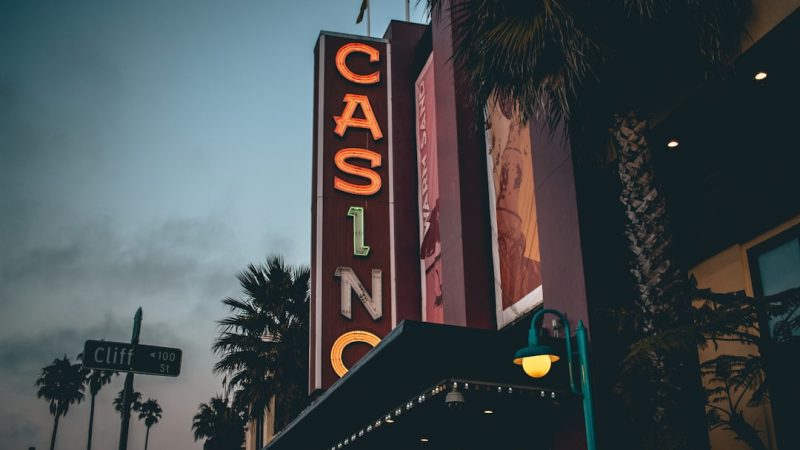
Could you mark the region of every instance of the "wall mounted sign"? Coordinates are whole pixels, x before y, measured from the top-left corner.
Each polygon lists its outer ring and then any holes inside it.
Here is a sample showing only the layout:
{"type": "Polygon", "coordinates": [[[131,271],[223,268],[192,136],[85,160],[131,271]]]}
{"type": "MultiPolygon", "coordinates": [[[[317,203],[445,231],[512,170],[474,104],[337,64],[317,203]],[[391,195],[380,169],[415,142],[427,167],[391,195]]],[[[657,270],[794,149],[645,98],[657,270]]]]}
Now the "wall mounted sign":
{"type": "Polygon", "coordinates": [[[486,142],[494,268],[497,328],[502,328],[543,302],[536,206],[534,188],[532,150],[529,127],[520,123],[518,116],[513,110],[490,99],[486,111],[486,142]]]}
{"type": "Polygon", "coordinates": [[[385,40],[322,32],[315,48],[315,109],[312,217],[312,288],[311,292],[312,324],[310,346],[310,391],[327,388],[372,347],[396,325],[395,265],[394,248],[390,87],[390,44],[385,40]]]}
{"type": "Polygon", "coordinates": [[[420,219],[420,257],[422,308],[422,319],[429,322],[444,323],[444,310],[442,290],[442,277],[441,243],[439,223],[439,197],[438,156],[436,140],[436,118],[433,56],[432,52],[415,83],[416,109],[416,127],[418,174],[419,215],[420,219]]]}

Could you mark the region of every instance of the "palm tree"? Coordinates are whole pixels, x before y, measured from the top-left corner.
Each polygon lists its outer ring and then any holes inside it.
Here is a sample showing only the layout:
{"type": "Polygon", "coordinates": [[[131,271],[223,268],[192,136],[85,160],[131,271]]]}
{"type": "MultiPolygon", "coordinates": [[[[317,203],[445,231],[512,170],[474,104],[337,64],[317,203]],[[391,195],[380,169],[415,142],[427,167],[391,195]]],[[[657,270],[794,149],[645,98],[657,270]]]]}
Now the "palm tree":
{"type": "MultiPolygon", "coordinates": [[[[113,371],[90,369],[84,368],[85,382],[88,384],[91,398],[90,409],[90,413],[88,433],[87,444],[87,450],[91,450],[92,445],[93,427],[93,423],[95,408],[95,403],[96,397],[102,387],[106,384],[110,383],[112,377],[118,375],[118,372],[113,371]]],[[[78,355],[78,360],[83,361],[83,354],[82,353],[78,355]]]]}
{"type": "Polygon", "coordinates": [[[146,428],[146,437],[144,450],[147,450],[148,446],[150,428],[157,423],[162,416],[162,409],[156,400],[148,398],[145,402],[141,403],[138,416],[139,420],[144,420],[146,428]]]}
{"type": "MultiPolygon", "coordinates": [[[[633,428],[647,431],[639,447],[684,448],[705,439],[701,408],[694,407],[691,393],[700,392],[696,349],[686,343],[686,334],[672,331],[691,327],[692,288],[674,261],[671,249],[672,241],[664,200],[656,183],[647,136],[650,125],[649,117],[660,105],[669,104],[670,96],[697,83],[697,78],[731,60],[740,50],[740,42],[751,7],[751,0],[707,1],[685,0],[568,1],[562,0],[529,1],[519,0],[428,0],[428,8],[436,21],[443,7],[451,8],[455,63],[468,82],[475,106],[482,108],[491,96],[525,120],[534,119],[556,130],[561,123],[569,135],[586,134],[598,127],[610,130],[611,138],[618,148],[615,156],[621,188],[620,199],[625,209],[625,233],[631,252],[629,269],[635,279],[634,340],[657,334],[673,340],[666,353],[639,352],[635,364],[624,364],[622,391],[640,425],[633,428]],[[636,396],[627,387],[644,384],[651,395],[636,396]]],[[[576,154],[576,160],[597,159],[600,155],[576,154]]],[[[581,146],[606,151],[603,145],[581,146]]]]}
{"type": "Polygon", "coordinates": [[[203,446],[203,450],[223,450],[239,448],[245,440],[244,429],[246,422],[246,414],[244,410],[236,408],[236,404],[230,406],[226,398],[217,396],[211,398],[209,403],[201,403],[198,409],[198,413],[194,415],[192,425],[195,441],[205,438],[206,440],[203,446]]]}
{"type": "Polygon", "coordinates": [[[231,315],[219,322],[221,331],[212,348],[221,358],[215,365],[214,372],[228,374],[230,379],[226,390],[235,392],[234,401],[245,409],[250,417],[255,418],[257,433],[256,444],[260,449],[262,442],[264,412],[275,395],[275,426],[278,431],[301,411],[307,403],[306,389],[307,385],[309,314],[309,301],[308,284],[311,270],[306,266],[294,267],[286,265],[281,256],[270,256],[264,265],[251,264],[237,276],[243,292],[241,299],[227,298],[221,301],[231,309],[231,315]]]}
{"type": "Polygon", "coordinates": [[[54,449],[60,417],[67,415],[70,405],[83,401],[85,388],[82,368],[81,364],[72,364],[65,354],[62,359],[55,359],[52,364],[43,368],[40,376],[35,383],[38,388],[37,397],[46,399],[49,403],[49,409],[54,418],[54,425],[51,439],[50,450],[54,449]]]}
{"type": "MultiPolygon", "coordinates": [[[[142,397],[141,393],[137,391],[133,391],[131,397],[130,404],[131,412],[139,412],[141,408],[142,404],[142,397]]],[[[118,392],[116,396],[112,402],[115,410],[122,416],[123,415],[124,395],[124,388],[118,392]]]]}

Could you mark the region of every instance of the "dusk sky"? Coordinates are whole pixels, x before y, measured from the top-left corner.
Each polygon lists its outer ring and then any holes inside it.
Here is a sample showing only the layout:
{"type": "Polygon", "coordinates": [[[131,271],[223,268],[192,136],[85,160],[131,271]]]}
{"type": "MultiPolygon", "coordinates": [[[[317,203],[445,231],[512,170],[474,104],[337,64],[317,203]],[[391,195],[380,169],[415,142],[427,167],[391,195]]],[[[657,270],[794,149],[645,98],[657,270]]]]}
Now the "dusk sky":
{"type": "MultiPolygon", "coordinates": [[[[132,317],[138,305],[144,309],[141,343],[183,348],[183,369],[179,378],[136,376],[135,389],[163,405],[163,419],[151,430],[150,449],[199,449],[189,426],[198,405],[221,391],[220,377],[212,375],[211,343],[217,334],[216,322],[226,314],[219,300],[240,294],[235,273],[272,253],[282,254],[290,264],[309,264],[310,239],[313,48],[320,30],[365,35],[366,24],[354,24],[361,0],[235,1],[174,0],[146,1],[76,1],[0,0],[0,400],[0,449],[48,449],[53,420],[45,400],[37,399],[34,383],[42,367],[65,354],[73,361],[87,339],[130,340],[132,317]]],[[[119,376],[98,395],[93,448],[116,449],[120,421],[110,402],[124,380],[119,376]]],[[[60,424],[57,449],[82,449],[86,446],[89,406],[88,401],[72,407],[60,424]]],[[[404,19],[403,0],[373,0],[372,35],[382,35],[390,19],[404,19]]],[[[132,419],[129,449],[142,449],[145,432],[143,423],[132,419]]],[[[424,9],[412,1],[412,21],[424,22],[424,9]]]]}

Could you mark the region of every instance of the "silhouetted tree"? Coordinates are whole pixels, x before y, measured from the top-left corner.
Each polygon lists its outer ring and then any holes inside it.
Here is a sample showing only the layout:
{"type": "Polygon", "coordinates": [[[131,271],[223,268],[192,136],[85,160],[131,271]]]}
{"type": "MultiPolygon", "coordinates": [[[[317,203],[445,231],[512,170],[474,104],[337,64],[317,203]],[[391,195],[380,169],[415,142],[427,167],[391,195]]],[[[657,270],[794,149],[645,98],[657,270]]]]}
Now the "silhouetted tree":
{"type": "Polygon", "coordinates": [[[162,409],[156,400],[148,398],[145,402],[141,403],[138,412],[138,416],[139,420],[144,420],[146,428],[146,436],[144,450],[147,450],[148,446],[150,428],[157,423],[162,416],[162,409]]]}
{"type": "Polygon", "coordinates": [[[204,439],[203,450],[223,450],[240,448],[245,439],[244,430],[247,420],[246,412],[242,409],[229,404],[226,398],[217,396],[211,398],[209,403],[201,403],[198,409],[198,413],[194,415],[192,425],[195,440],[204,439]]]}
{"type": "Polygon", "coordinates": [[[675,89],[686,89],[686,85],[738,54],[752,1],[641,0],[617,1],[427,0],[435,21],[442,7],[450,7],[454,33],[454,60],[468,85],[476,110],[484,107],[491,96],[526,120],[534,118],[554,130],[561,124],[573,134],[599,125],[609,130],[608,140],[616,144],[611,153],[604,142],[578,147],[590,149],[594,154],[575,155],[577,160],[614,158],[621,187],[619,198],[625,209],[625,234],[630,250],[629,269],[634,278],[637,296],[631,309],[624,312],[634,341],[631,350],[645,348],[635,342],[653,335],[672,340],[660,353],[638,352],[635,364],[624,364],[618,391],[629,412],[629,444],[642,449],[673,449],[707,445],[706,431],[702,424],[702,397],[697,354],[692,336],[674,331],[692,325],[692,290],[686,275],[680,272],[672,251],[672,237],[663,196],[656,183],[648,138],[649,118],[675,89]]]}
{"type": "MultiPolygon", "coordinates": [[[[141,393],[137,391],[133,391],[130,403],[131,412],[134,413],[138,412],[140,410],[142,403],[142,397],[141,393]]],[[[124,395],[124,387],[117,394],[113,401],[114,408],[122,417],[123,413],[123,407],[124,403],[123,399],[124,395]]]]}
{"type": "MultiPolygon", "coordinates": [[[[91,398],[89,424],[87,442],[87,450],[91,450],[92,446],[93,426],[93,422],[95,410],[95,403],[96,397],[102,387],[110,382],[112,377],[118,375],[119,372],[103,370],[99,370],[84,368],[85,383],[89,386],[89,390],[91,398]]],[[[78,359],[83,362],[83,354],[78,354],[78,359]]]]}
{"type": "Polygon", "coordinates": [[[52,364],[43,368],[41,374],[34,384],[38,387],[37,396],[48,401],[50,413],[55,417],[50,446],[50,450],[54,450],[60,417],[65,416],[68,412],[70,405],[81,402],[84,398],[85,387],[83,369],[80,364],[72,364],[65,354],[62,359],[55,359],[52,364]]]}
{"type": "Polygon", "coordinates": [[[213,345],[213,349],[221,358],[214,366],[215,372],[229,374],[228,391],[235,391],[234,400],[247,410],[249,415],[257,421],[257,448],[262,446],[264,410],[268,407],[271,398],[275,395],[275,428],[279,431],[307,405],[309,309],[309,284],[310,271],[307,266],[295,267],[287,266],[281,256],[270,256],[264,265],[250,264],[238,277],[243,293],[241,299],[227,298],[222,302],[230,307],[231,315],[219,322],[221,333],[213,345]]]}

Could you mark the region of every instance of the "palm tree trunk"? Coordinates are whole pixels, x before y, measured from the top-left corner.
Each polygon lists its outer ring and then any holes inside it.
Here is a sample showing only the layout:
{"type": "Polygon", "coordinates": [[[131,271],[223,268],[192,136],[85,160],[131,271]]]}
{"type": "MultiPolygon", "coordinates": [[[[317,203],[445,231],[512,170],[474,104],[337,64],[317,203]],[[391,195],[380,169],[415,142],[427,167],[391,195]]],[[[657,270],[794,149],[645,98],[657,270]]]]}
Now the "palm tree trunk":
{"type": "Polygon", "coordinates": [[[148,446],[149,436],[150,426],[146,427],[146,436],[144,450],[147,450],[148,446]]]}
{"type": "Polygon", "coordinates": [[[93,420],[95,409],[95,401],[96,395],[91,395],[90,413],[88,433],[87,446],[87,450],[91,450],[92,444],[93,424],[93,420]]]}
{"type": "Polygon", "coordinates": [[[55,415],[53,431],[51,438],[50,450],[54,450],[55,446],[55,442],[59,423],[60,413],[58,413],[55,415]]]}
{"type": "Polygon", "coordinates": [[[612,131],[618,145],[618,174],[622,186],[620,200],[625,208],[626,222],[624,235],[633,254],[629,264],[630,273],[634,276],[637,291],[635,332],[639,339],[653,335],[661,337],[663,345],[648,351],[645,365],[650,366],[637,368],[648,380],[652,397],[640,405],[645,409],[636,412],[650,418],[654,431],[645,440],[656,448],[707,448],[708,444],[704,413],[704,400],[695,341],[687,342],[689,334],[675,335],[675,330],[692,328],[692,290],[687,278],[679,269],[672,251],[672,238],[665,200],[656,182],[651,150],[647,141],[648,122],[633,112],[616,118],[616,128],[612,131]]]}
{"type": "Polygon", "coordinates": [[[256,428],[256,449],[261,449],[263,446],[263,441],[264,419],[264,414],[263,410],[259,412],[257,417],[256,428]]]}

